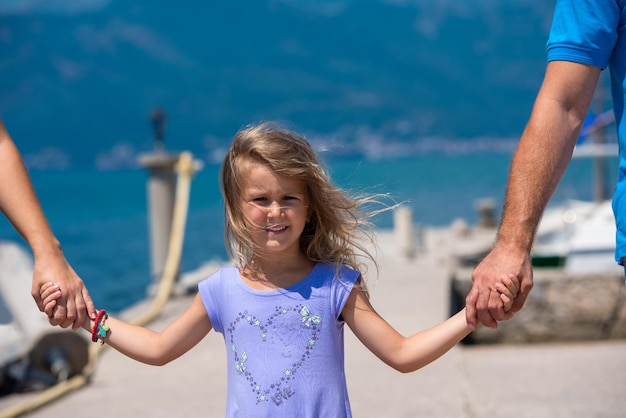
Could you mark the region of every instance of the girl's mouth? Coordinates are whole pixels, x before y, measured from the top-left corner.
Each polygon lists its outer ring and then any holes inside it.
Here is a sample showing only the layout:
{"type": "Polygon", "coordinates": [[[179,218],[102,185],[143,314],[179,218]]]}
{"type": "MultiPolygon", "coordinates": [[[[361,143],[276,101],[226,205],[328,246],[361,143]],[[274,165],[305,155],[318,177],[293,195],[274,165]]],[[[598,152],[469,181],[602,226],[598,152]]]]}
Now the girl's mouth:
{"type": "Polygon", "coordinates": [[[267,228],[266,226],[266,231],[271,232],[279,232],[283,231],[287,229],[287,226],[268,226],[267,228]]]}

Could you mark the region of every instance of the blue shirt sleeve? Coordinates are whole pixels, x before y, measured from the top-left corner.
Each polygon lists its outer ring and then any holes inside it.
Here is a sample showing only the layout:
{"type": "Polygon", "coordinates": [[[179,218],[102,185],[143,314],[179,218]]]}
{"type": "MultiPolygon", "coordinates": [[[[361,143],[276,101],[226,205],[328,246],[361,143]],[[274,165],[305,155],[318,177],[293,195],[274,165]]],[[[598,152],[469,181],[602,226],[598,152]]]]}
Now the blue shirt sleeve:
{"type": "Polygon", "coordinates": [[[621,11],[620,0],[557,0],[554,12],[553,21],[547,45],[547,62],[558,60],[570,61],[593,65],[603,69],[607,67],[612,53],[618,38],[618,30],[620,22],[621,11]]]}
{"type": "Polygon", "coordinates": [[[223,334],[223,326],[221,314],[220,304],[222,301],[223,285],[224,275],[228,276],[233,274],[233,269],[224,268],[220,269],[208,278],[200,282],[198,286],[198,291],[202,300],[214,330],[223,334]]]}

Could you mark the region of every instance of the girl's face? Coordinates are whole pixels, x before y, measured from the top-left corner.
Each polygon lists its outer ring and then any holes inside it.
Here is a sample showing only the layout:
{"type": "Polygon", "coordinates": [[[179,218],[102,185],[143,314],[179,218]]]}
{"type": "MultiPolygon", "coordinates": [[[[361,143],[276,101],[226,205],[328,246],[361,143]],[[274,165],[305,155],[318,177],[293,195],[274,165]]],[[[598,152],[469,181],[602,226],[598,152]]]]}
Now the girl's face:
{"type": "Polygon", "coordinates": [[[254,163],[248,168],[247,175],[242,192],[242,210],[249,233],[255,245],[259,247],[266,257],[270,255],[280,256],[285,255],[295,256],[300,255],[299,241],[307,220],[307,207],[305,187],[302,182],[279,175],[263,164],[254,163]]]}

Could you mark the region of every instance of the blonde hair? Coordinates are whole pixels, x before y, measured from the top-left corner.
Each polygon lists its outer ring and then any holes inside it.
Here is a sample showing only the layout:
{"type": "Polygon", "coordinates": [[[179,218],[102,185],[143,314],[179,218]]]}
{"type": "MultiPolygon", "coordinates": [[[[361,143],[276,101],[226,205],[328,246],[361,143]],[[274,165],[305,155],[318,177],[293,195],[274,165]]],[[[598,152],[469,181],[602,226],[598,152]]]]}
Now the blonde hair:
{"type": "Polygon", "coordinates": [[[246,128],[237,133],[229,150],[224,158],[220,173],[220,186],[225,202],[225,240],[229,256],[240,267],[251,268],[254,245],[247,230],[242,208],[241,196],[246,173],[250,163],[260,163],[280,175],[302,182],[305,188],[309,219],[300,238],[300,247],[304,254],[313,261],[345,265],[361,272],[367,270],[367,259],[378,269],[373,252],[375,240],[373,223],[369,219],[382,210],[366,210],[363,205],[380,204],[381,195],[367,196],[354,196],[334,186],[311,145],[302,137],[271,123],[264,123],[257,126],[246,128]]]}

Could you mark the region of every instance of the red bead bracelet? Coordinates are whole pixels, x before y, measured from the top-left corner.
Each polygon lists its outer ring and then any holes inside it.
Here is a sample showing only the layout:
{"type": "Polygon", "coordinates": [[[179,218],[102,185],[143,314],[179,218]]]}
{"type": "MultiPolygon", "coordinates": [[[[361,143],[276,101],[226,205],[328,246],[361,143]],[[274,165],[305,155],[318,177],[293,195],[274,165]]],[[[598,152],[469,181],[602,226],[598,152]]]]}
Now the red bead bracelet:
{"type": "Polygon", "coordinates": [[[97,342],[98,340],[100,324],[103,319],[107,317],[107,313],[106,310],[102,309],[103,310],[98,311],[92,330],[91,338],[92,342],[97,342]]]}

